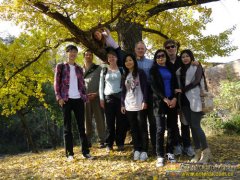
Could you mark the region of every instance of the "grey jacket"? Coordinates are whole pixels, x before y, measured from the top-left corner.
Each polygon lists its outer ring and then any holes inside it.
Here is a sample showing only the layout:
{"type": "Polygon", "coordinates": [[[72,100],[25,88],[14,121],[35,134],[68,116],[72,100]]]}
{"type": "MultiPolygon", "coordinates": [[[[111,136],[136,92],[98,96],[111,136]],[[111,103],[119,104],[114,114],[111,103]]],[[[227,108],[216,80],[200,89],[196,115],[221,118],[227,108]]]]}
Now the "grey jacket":
{"type": "MultiPolygon", "coordinates": [[[[199,85],[191,89],[186,92],[185,93],[186,96],[190,104],[190,107],[192,111],[197,112],[201,112],[202,110],[202,104],[200,94],[200,87],[199,85]]],[[[195,75],[197,68],[197,66],[191,65],[188,69],[186,73],[185,86],[189,85],[189,84],[195,80],[195,75]]],[[[180,88],[182,87],[180,82],[181,68],[179,68],[176,72],[177,80],[180,88]]],[[[200,83],[203,87],[204,86],[203,82],[203,78],[202,78],[200,83]]]]}
{"type": "Polygon", "coordinates": [[[101,66],[97,65],[93,63],[88,70],[85,69],[84,75],[84,79],[87,93],[97,93],[98,95],[99,87],[99,83],[101,68],[102,70],[101,66]]]}

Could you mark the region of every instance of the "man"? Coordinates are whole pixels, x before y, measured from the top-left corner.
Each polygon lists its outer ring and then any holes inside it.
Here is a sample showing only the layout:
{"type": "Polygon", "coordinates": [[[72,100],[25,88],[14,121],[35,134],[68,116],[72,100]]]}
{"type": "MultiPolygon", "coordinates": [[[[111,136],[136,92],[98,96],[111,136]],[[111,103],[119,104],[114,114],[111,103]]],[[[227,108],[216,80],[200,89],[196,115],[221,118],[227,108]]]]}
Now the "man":
{"type": "MultiPolygon", "coordinates": [[[[186,154],[191,157],[195,154],[193,149],[192,149],[190,137],[190,129],[188,124],[182,115],[180,115],[181,129],[181,137],[180,137],[178,125],[175,126],[178,126],[174,129],[176,130],[175,134],[176,138],[175,141],[174,154],[177,155],[181,155],[182,153],[182,151],[186,154]],[[183,149],[180,143],[181,140],[183,147],[183,149]]],[[[169,39],[165,41],[163,45],[170,59],[170,63],[173,63],[175,72],[179,69],[181,64],[181,60],[179,56],[177,56],[178,51],[179,47],[179,43],[174,40],[170,39],[169,39]]],[[[178,118],[177,114],[176,113],[176,118],[178,118]]]]}
{"type": "Polygon", "coordinates": [[[89,151],[87,137],[85,133],[84,120],[84,104],[87,100],[87,96],[86,94],[83,76],[83,71],[81,67],[75,63],[77,57],[78,51],[77,47],[73,45],[68,45],[66,48],[67,58],[67,62],[57,64],[55,71],[54,83],[54,87],[56,98],[60,106],[62,107],[64,123],[64,131],[65,149],[66,153],[67,161],[72,161],[74,156],[73,147],[72,122],[71,124],[71,112],[73,111],[75,116],[82,145],[82,153],[84,158],[90,159],[94,158],[89,154],[89,151]]]}
{"type": "Polygon", "coordinates": [[[149,102],[146,104],[148,105],[147,112],[147,117],[150,131],[150,135],[153,152],[154,156],[156,153],[156,124],[155,119],[153,114],[152,97],[152,91],[150,87],[150,76],[149,71],[153,64],[153,61],[145,57],[146,47],[143,41],[140,41],[136,43],[135,48],[135,52],[137,60],[138,66],[140,69],[144,70],[145,74],[146,74],[149,87],[149,102]]]}
{"type": "Polygon", "coordinates": [[[84,57],[84,67],[83,65],[84,71],[84,78],[86,86],[87,95],[89,100],[90,101],[85,104],[85,121],[87,138],[88,138],[89,147],[91,147],[91,142],[93,131],[93,124],[92,119],[93,121],[93,114],[96,124],[96,126],[100,144],[99,146],[100,148],[104,148],[105,146],[104,141],[105,143],[105,124],[103,111],[101,107],[100,106],[99,95],[98,90],[99,92],[99,82],[100,78],[101,68],[100,66],[93,63],[93,53],[88,49],[83,53],[84,57]]]}

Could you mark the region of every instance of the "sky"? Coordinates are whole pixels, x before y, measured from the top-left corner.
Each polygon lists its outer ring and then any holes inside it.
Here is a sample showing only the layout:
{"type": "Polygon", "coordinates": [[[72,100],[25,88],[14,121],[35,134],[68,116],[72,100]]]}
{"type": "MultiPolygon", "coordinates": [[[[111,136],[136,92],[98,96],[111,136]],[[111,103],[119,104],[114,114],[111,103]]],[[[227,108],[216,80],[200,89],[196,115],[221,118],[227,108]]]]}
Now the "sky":
{"type": "MultiPolygon", "coordinates": [[[[230,56],[226,57],[220,57],[216,56],[208,59],[207,61],[212,62],[226,62],[233,61],[239,59],[240,59],[240,0],[221,0],[219,1],[205,4],[204,6],[208,6],[206,7],[212,8],[212,16],[213,21],[207,25],[206,31],[203,33],[207,35],[213,34],[217,34],[221,32],[234,26],[235,24],[236,28],[233,33],[230,37],[230,39],[233,45],[238,46],[238,50],[232,52],[230,56]]],[[[5,34],[9,33],[12,35],[17,36],[20,34],[20,30],[10,22],[2,22],[0,19],[0,36],[2,36],[5,34]]]]}
{"type": "Polygon", "coordinates": [[[221,0],[218,2],[214,2],[206,4],[206,6],[212,8],[212,15],[213,21],[209,24],[207,26],[205,34],[215,34],[219,33],[236,25],[236,28],[233,33],[230,37],[230,39],[233,45],[238,46],[238,50],[232,52],[230,56],[226,57],[213,57],[208,60],[208,61],[213,62],[226,62],[233,61],[239,59],[240,59],[240,0],[221,0]]]}

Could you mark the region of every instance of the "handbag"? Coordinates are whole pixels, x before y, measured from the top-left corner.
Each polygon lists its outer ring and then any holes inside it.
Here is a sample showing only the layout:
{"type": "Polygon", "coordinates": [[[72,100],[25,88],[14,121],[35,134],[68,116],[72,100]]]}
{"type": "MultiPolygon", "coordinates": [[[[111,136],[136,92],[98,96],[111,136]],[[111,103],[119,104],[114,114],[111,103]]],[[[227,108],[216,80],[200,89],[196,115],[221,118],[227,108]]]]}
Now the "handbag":
{"type": "Polygon", "coordinates": [[[212,93],[208,91],[208,89],[205,76],[203,72],[203,78],[201,79],[200,86],[200,96],[202,104],[202,112],[207,113],[213,111],[214,107],[213,99],[213,95],[212,93]]]}

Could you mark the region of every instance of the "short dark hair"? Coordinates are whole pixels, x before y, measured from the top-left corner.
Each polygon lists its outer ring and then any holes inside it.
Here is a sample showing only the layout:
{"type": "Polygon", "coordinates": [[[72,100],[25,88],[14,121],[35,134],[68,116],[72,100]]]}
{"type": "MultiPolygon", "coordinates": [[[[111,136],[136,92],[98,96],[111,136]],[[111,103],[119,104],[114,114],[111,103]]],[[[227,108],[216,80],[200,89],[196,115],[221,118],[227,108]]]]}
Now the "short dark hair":
{"type": "Polygon", "coordinates": [[[76,46],[72,45],[68,45],[66,48],[66,52],[68,52],[72,50],[76,50],[78,53],[78,48],[76,46]]]}
{"type": "Polygon", "coordinates": [[[158,49],[155,53],[154,55],[154,59],[153,59],[155,63],[157,63],[156,60],[157,60],[157,56],[159,52],[163,52],[166,58],[166,61],[170,61],[169,56],[167,54],[166,50],[162,49],[158,49]]]}
{"type": "Polygon", "coordinates": [[[106,55],[108,56],[110,54],[115,56],[118,57],[116,52],[114,48],[109,47],[107,48],[106,49],[106,55]]]}
{"type": "Polygon", "coordinates": [[[93,53],[94,52],[89,49],[87,49],[83,52],[83,56],[85,56],[86,52],[90,52],[92,55],[93,53]]]}

